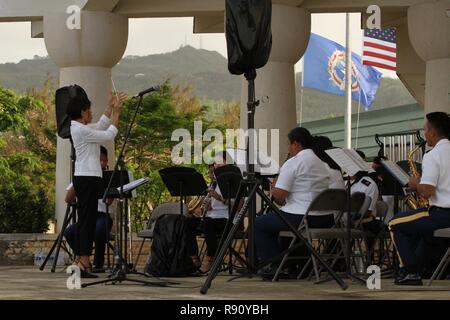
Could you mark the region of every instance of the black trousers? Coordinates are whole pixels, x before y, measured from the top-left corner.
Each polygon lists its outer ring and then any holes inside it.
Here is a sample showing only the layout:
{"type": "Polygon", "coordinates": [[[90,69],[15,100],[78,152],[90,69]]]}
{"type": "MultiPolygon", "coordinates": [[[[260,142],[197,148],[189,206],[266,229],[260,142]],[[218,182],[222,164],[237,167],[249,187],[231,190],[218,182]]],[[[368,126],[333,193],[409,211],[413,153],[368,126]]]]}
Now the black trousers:
{"type": "Polygon", "coordinates": [[[204,218],[203,230],[198,229],[201,222],[201,218],[194,217],[186,219],[186,225],[187,247],[188,252],[190,256],[198,255],[197,235],[204,233],[208,256],[214,256],[218,248],[218,237],[222,234],[225,227],[228,219],[224,218],[216,219],[208,218],[204,218]]]}
{"type": "Polygon", "coordinates": [[[98,200],[102,195],[102,180],[100,177],[82,176],[75,176],[73,182],[78,204],[78,227],[75,234],[75,251],[81,256],[90,256],[92,252],[94,238],[97,218],[98,200]]]}
{"type": "MultiPolygon", "coordinates": [[[[109,232],[111,231],[113,220],[103,212],[98,212],[97,216],[94,243],[95,241],[94,265],[97,269],[103,267],[104,263],[104,258],[105,248],[109,238],[109,232]]],[[[65,230],[64,235],[69,245],[77,256],[81,255],[76,251],[76,242],[77,224],[72,224],[65,230]]]]}
{"type": "Polygon", "coordinates": [[[429,208],[420,208],[416,210],[409,211],[396,214],[393,219],[389,222],[389,229],[399,257],[400,267],[404,267],[410,273],[420,273],[424,264],[428,261],[434,230],[450,227],[450,208],[443,208],[432,206],[429,208]]]}

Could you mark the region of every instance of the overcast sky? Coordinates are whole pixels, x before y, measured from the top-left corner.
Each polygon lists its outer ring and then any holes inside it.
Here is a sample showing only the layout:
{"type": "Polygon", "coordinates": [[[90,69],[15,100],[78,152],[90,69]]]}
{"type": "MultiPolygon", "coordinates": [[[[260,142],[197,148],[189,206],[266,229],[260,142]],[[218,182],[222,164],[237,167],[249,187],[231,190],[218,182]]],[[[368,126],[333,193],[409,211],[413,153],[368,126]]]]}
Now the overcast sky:
{"type": "MultiPolygon", "coordinates": [[[[226,57],[226,43],[224,34],[193,34],[193,18],[153,18],[151,19],[130,19],[128,44],[125,55],[146,55],[173,51],[185,44],[198,48],[217,51],[226,57]]],[[[47,55],[43,39],[31,39],[30,34],[30,22],[0,23],[0,63],[11,62],[18,62],[23,59],[31,59],[35,55],[43,56],[47,55]]],[[[345,46],[345,14],[312,14],[312,32],[316,33],[333,40],[345,46]]],[[[351,34],[351,45],[354,52],[360,54],[362,49],[362,32],[360,28],[360,14],[354,13],[351,18],[352,29],[351,34]]],[[[396,78],[395,72],[379,69],[383,75],[396,78]]],[[[300,71],[300,64],[297,64],[296,69],[300,71]]]]}

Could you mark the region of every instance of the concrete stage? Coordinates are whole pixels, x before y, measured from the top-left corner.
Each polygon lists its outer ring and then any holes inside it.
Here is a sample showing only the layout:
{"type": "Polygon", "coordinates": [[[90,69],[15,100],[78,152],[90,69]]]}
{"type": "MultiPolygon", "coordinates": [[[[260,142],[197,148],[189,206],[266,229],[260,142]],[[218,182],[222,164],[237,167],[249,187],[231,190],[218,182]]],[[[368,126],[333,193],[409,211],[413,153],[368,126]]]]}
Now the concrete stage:
{"type": "MultiPolygon", "coordinates": [[[[393,285],[393,279],[382,279],[381,290],[369,290],[364,286],[348,281],[349,287],[345,292],[334,282],[315,285],[312,281],[300,280],[282,280],[276,283],[263,281],[258,278],[250,279],[239,279],[232,282],[226,282],[230,279],[230,275],[219,275],[214,281],[207,295],[199,294],[199,287],[205,281],[206,277],[195,277],[170,279],[180,284],[172,287],[145,286],[129,282],[115,285],[99,285],[78,290],[69,290],[66,286],[68,275],[62,267],[52,274],[49,269],[42,271],[35,267],[1,266],[0,271],[0,300],[9,299],[43,299],[48,300],[71,299],[85,299],[89,300],[118,299],[124,300],[135,299],[175,299],[179,300],[190,299],[219,299],[242,300],[254,299],[295,300],[310,299],[314,300],[347,299],[384,299],[388,300],[405,299],[450,300],[450,280],[435,281],[431,287],[400,287],[393,285]]],[[[87,283],[92,279],[81,279],[87,283]]],[[[133,276],[139,279],[145,279],[140,276],[133,276]]]]}

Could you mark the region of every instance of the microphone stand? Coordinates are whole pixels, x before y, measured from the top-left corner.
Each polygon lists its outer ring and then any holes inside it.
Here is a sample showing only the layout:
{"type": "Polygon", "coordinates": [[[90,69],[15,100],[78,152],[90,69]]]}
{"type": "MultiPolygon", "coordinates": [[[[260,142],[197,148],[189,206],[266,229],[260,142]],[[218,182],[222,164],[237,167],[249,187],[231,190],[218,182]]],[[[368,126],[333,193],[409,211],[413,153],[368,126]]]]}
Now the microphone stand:
{"type": "MultiPolygon", "coordinates": [[[[146,92],[138,94],[139,99],[136,106],[134,114],[130,123],[127,129],[123,143],[113,171],[112,173],[106,189],[104,193],[102,201],[107,205],[107,198],[115,176],[118,171],[119,173],[120,186],[119,193],[119,209],[115,216],[116,228],[114,254],[114,260],[115,266],[111,274],[106,279],[89,283],[82,284],[82,288],[98,284],[105,284],[110,282],[113,284],[120,283],[126,281],[147,285],[151,285],[163,287],[167,286],[168,282],[152,282],[144,280],[132,279],[126,276],[131,273],[138,274],[137,272],[131,272],[130,268],[124,257],[122,255],[122,228],[123,230],[122,222],[124,209],[123,208],[124,196],[123,185],[123,179],[122,170],[126,170],[124,159],[124,154],[125,148],[130,136],[133,125],[143,100],[143,96],[146,92]],[[119,226],[117,217],[119,213],[120,219],[120,226],[119,226]],[[120,240],[119,237],[119,232],[120,234],[120,240]]],[[[141,274],[147,277],[150,277],[146,274],[141,274]]]]}

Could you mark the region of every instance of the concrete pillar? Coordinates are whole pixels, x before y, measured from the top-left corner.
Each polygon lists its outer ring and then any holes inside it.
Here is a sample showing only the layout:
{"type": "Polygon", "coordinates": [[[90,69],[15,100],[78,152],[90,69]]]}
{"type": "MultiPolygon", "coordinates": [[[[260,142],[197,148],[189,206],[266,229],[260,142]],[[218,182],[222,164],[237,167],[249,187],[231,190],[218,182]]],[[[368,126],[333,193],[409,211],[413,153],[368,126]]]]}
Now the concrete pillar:
{"type": "Polygon", "coordinates": [[[397,34],[397,75],[414,98],[423,106],[425,105],[425,82],[426,64],[417,54],[413,48],[408,33],[408,25],[405,20],[403,24],[396,26],[397,34]]]}
{"type": "MultiPolygon", "coordinates": [[[[295,65],[305,52],[309,40],[311,25],[310,13],[303,9],[285,5],[273,4],[272,9],[272,30],[273,42],[271,54],[268,63],[262,68],[258,70],[255,83],[256,91],[256,98],[261,100],[260,106],[256,108],[255,129],[279,129],[279,159],[282,165],[287,153],[287,135],[290,130],[298,125],[296,108],[295,65]]],[[[242,83],[240,123],[242,128],[247,129],[247,82],[244,77],[242,83]]]]}
{"type": "Polygon", "coordinates": [[[450,19],[445,12],[450,8],[450,0],[441,0],[439,1],[429,1],[411,6],[408,10],[408,23],[409,35],[413,47],[416,52],[426,63],[425,98],[425,113],[436,111],[442,111],[450,113],[450,19]]]}
{"type": "MultiPolygon", "coordinates": [[[[128,19],[123,16],[106,12],[97,12],[81,11],[81,29],[68,29],[66,25],[68,15],[62,14],[55,14],[44,16],[44,35],[46,47],[50,57],[58,65],[60,73],[60,87],[75,84],[82,86],[86,91],[92,103],[93,121],[97,121],[103,112],[107,102],[108,94],[111,90],[111,68],[119,62],[126,48],[128,37],[128,19]]],[[[70,180],[70,144],[68,140],[58,138],[57,145],[56,182],[56,231],[60,231],[66,207],[64,200],[65,190],[70,180]]],[[[109,152],[110,166],[114,164],[115,159],[114,152],[114,144],[112,143],[106,146],[109,152]]]]}

